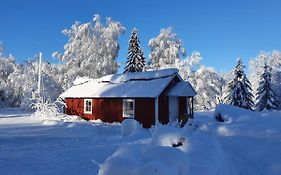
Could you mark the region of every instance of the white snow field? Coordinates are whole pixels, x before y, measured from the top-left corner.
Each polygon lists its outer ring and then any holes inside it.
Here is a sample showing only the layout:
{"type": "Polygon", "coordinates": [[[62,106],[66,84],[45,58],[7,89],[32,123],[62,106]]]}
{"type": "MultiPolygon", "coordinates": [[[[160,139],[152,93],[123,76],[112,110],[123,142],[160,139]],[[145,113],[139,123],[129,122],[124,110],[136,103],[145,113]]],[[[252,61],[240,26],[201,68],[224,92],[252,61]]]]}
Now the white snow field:
{"type": "Polygon", "coordinates": [[[17,175],[66,174],[75,175],[79,174],[88,175],[122,175],[126,174],[135,175],[143,174],[148,175],[236,175],[281,175],[281,112],[264,112],[260,113],[247,111],[225,105],[219,105],[215,113],[219,112],[229,121],[222,123],[214,121],[214,112],[206,112],[196,113],[194,125],[179,128],[173,125],[165,126],[159,126],[149,130],[141,128],[135,121],[127,121],[123,124],[107,124],[100,121],[87,122],[75,117],[71,121],[69,115],[67,120],[46,120],[33,118],[17,109],[0,109],[0,175],[17,175]]]}

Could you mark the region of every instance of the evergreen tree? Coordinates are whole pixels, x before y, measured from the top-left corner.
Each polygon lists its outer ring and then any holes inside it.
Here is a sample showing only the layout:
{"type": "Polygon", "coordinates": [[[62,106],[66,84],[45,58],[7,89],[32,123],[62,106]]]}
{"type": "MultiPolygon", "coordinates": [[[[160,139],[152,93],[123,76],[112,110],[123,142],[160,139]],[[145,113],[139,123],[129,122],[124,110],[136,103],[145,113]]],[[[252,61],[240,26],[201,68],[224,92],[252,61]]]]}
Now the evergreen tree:
{"type": "Polygon", "coordinates": [[[133,72],[142,72],[145,65],[145,60],[144,53],[141,47],[140,46],[140,42],[138,38],[138,33],[136,28],[135,27],[132,31],[132,33],[129,41],[128,42],[128,53],[126,65],[124,73],[133,72]]]}
{"type": "Polygon", "coordinates": [[[234,71],[234,75],[235,75],[234,79],[229,82],[227,86],[227,94],[225,98],[226,103],[230,104],[231,105],[241,107],[243,108],[252,110],[253,104],[254,106],[253,100],[253,96],[252,91],[251,84],[247,78],[244,72],[244,66],[240,58],[239,60],[238,58],[236,67],[234,71]]]}
{"type": "Polygon", "coordinates": [[[261,111],[265,109],[265,108],[268,110],[275,110],[278,108],[278,104],[275,93],[273,92],[272,85],[271,73],[268,69],[268,67],[266,63],[264,65],[264,71],[260,79],[259,86],[257,89],[257,95],[256,102],[257,100],[256,106],[256,110],[261,111]]]}

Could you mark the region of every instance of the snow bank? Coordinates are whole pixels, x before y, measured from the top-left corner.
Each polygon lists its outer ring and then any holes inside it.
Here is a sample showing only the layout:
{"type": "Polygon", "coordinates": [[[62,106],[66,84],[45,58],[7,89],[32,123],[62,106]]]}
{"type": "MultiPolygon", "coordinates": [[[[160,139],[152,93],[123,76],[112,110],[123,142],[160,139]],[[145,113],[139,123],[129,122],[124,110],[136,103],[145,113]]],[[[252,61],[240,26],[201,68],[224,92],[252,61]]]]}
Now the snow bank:
{"type": "Polygon", "coordinates": [[[140,130],[142,129],[142,128],[139,122],[133,119],[127,119],[123,120],[123,121],[121,125],[121,132],[123,136],[127,136],[132,135],[136,133],[140,130]]]}
{"type": "Polygon", "coordinates": [[[117,175],[123,175],[125,174],[134,175],[188,175],[188,168],[189,162],[185,154],[180,150],[175,148],[169,147],[156,146],[148,145],[134,145],[124,146],[120,148],[102,164],[101,163],[98,175],[108,175],[112,174],[117,175]]]}
{"type": "Polygon", "coordinates": [[[262,137],[281,137],[281,111],[275,111],[271,112],[267,111],[261,112],[252,111],[229,105],[221,104],[216,107],[214,114],[215,116],[219,113],[225,118],[227,119],[227,122],[217,126],[216,133],[222,136],[241,136],[262,137]]]}
{"type": "Polygon", "coordinates": [[[230,123],[234,121],[246,121],[250,120],[249,116],[250,117],[257,114],[257,112],[234,106],[226,104],[220,104],[215,107],[214,115],[215,117],[219,115],[220,114],[226,121],[230,123]]]}

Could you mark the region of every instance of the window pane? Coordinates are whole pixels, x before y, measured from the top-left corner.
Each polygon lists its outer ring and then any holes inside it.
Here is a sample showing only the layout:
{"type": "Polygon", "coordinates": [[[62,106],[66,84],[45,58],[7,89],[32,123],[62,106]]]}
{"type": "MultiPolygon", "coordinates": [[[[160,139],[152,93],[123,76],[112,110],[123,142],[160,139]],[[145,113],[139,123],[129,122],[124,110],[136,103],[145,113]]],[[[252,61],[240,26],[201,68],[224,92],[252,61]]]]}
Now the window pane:
{"type": "Polygon", "coordinates": [[[92,112],[92,101],[90,100],[85,100],[85,101],[84,105],[85,103],[84,110],[86,112],[92,112]]]}
{"type": "Polygon", "coordinates": [[[132,109],[133,109],[134,105],[133,102],[129,102],[129,108],[132,109]]]}
{"type": "Polygon", "coordinates": [[[133,117],[134,115],[134,101],[132,100],[123,100],[123,111],[124,117],[133,117]]]}

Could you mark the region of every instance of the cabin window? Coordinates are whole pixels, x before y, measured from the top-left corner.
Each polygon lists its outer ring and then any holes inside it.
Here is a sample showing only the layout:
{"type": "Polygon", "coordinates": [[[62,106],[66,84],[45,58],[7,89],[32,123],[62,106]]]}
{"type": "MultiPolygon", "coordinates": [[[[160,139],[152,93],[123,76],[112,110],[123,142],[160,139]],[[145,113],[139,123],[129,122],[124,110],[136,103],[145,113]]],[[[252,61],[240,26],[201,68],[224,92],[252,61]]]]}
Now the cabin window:
{"type": "Polygon", "coordinates": [[[84,99],[84,113],[87,114],[92,114],[92,99],[84,99]]]}
{"type": "Polygon", "coordinates": [[[135,100],[133,99],[124,99],[123,102],[123,117],[134,118],[135,112],[135,100]]]}

